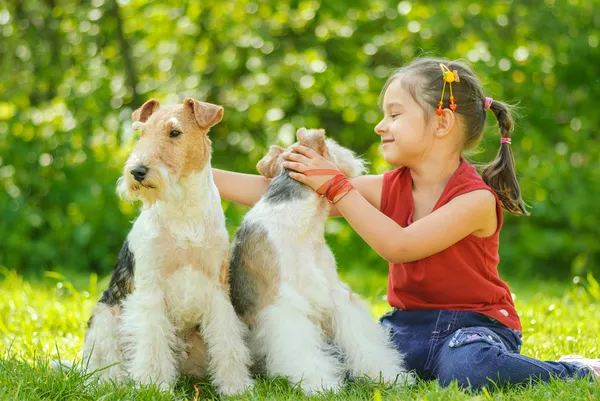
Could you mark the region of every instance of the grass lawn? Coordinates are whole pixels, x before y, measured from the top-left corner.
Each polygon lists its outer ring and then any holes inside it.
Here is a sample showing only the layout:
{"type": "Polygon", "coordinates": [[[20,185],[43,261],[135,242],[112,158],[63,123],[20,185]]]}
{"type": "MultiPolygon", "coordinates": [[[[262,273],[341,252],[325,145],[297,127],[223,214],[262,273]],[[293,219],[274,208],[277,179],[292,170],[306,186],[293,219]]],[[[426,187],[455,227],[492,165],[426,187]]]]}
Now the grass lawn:
{"type": "MultiPolygon", "coordinates": [[[[0,400],[186,400],[218,398],[210,384],[188,377],[180,379],[172,394],[160,391],[152,387],[121,387],[110,384],[88,385],[85,377],[77,372],[57,372],[49,368],[49,361],[54,358],[74,360],[80,356],[85,326],[91,308],[106,285],[107,278],[98,283],[94,276],[70,280],[54,273],[47,273],[46,277],[35,278],[35,283],[28,282],[10,270],[0,271],[0,396],[0,400]]],[[[600,357],[600,287],[594,278],[580,279],[578,283],[559,283],[514,281],[510,282],[524,326],[524,354],[543,359],[555,359],[564,354],[575,353],[600,357]]],[[[434,382],[421,382],[410,388],[388,388],[376,385],[369,387],[349,385],[339,394],[326,394],[312,399],[353,400],[471,400],[600,400],[600,384],[582,381],[556,382],[519,388],[500,389],[473,394],[459,390],[456,386],[442,389],[434,382]]],[[[371,303],[374,316],[382,315],[388,308],[384,299],[386,277],[362,272],[350,272],[343,275],[345,280],[371,303]]],[[[280,380],[260,380],[254,390],[234,399],[245,400],[288,400],[305,399],[300,392],[280,380]]]]}

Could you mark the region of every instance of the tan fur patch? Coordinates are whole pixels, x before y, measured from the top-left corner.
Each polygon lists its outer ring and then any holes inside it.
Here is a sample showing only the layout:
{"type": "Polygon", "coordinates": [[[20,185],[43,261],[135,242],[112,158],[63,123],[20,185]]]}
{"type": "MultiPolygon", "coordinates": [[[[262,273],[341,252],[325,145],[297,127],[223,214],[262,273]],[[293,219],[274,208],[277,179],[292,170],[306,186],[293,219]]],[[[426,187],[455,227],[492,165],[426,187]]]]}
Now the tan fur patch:
{"type": "Polygon", "coordinates": [[[230,255],[228,250],[227,252],[224,259],[223,260],[219,274],[219,281],[220,283],[226,290],[227,295],[229,296],[230,291],[229,284],[229,269],[230,255]]]}
{"type": "Polygon", "coordinates": [[[273,178],[278,175],[281,162],[281,154],[286,150],[279,146],[274,145],[270,147],[268,153],[258,162],[256,167],[258,172],[264,177],[269,179],[273,178]]]}
{"type": "Polygon", "coordinates": [[[242,262],[240,267],[250,281],[256,296],[253,307],[248,309],[241,317],[244,322],[251,327],[255,325],[258,312],[270,305],[274,303],[279,293],[280,281],[280,269],[276,253],[265,233],[257,233],[247,238],[243,245],[243,252],[242,262]]]}
{"type": "Polygon", "coordinates": [[[310,148],[314,150],[321,155],[325,155],[326,149],[327,149],[325,141],[325,129],[312,129],[300,128],[296,134],[299,144],[310,148]]]}
{"type": "Polygon", "coordinates": [[[334,337],[333,320],[329,317],[328,318],[322,319],[319,323],[323,331],[323,335],[326,337],[324,338],[333,339],[334,337]]]}
{"type": "Polygon", "coordinates": [[[169,257],[164,259],[160,269],[161,275],[165,278],[169,277],[180,269],[185,266],[191,266],[193,269],[201,271],[211,282],[216,282],[217,278],[217,274],[222,274],[221,270],[218,272],[211,270],[210,264],[206,265],[201,261],[208,260],[213,260],[217,253],[220,259],[221,254],[217,249],[214,254],[208,255],[206,249],[196,247],[186,248],[180,248],[167,230],[161,232],[159,237],[163,239],[160,245],[166,249],[177,249],[177,252],[173,252],[169,257]]]}
{"type": "Polygon", "coordinates": [[[207,372],[208,363],[207,350],[207,346],[201,334],[196,331],[187,336],[185,341],[187,350],[187,357],[183,362],[181,367],[182,373],[199,377],[205,377],[207,372]]]}

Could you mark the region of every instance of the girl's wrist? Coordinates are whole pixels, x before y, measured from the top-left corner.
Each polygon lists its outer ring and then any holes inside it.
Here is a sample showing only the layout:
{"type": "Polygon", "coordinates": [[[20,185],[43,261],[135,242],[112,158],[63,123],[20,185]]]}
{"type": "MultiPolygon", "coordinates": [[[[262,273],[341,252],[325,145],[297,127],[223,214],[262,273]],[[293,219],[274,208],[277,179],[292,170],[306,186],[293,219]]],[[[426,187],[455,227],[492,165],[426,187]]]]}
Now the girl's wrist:
{"type": "Polygon", "coordinates": [[[355,188],[354,187],[343,173],[337,172],[339,173],[321,187],[318,192],[322,192],[322,195],[326,197],[330,204],[335,204],[352,189],[355,188]],[[328,187],[324,188],[326,184],[328,187]]]}
{"type": "Polygon", "coordinates": [[[333,205],[335,205],[343,199],[351,192],[357,188],[354,187],[352,187],[350,188],[344,192],[339,193],[335,195],[335,197],[329,202],[333,205]]]}

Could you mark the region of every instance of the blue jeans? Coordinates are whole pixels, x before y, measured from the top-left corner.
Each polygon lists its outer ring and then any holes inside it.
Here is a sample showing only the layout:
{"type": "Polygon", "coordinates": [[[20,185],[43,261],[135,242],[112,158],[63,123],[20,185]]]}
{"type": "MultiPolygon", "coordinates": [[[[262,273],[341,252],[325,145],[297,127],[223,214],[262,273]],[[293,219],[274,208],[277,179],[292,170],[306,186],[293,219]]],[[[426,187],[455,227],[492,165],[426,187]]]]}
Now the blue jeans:
{"type": "Polygon", "coordinates": [[[478,389],[494,383],[500,386],[511,384],[526,384],[533,380],[550,381],[551,377],[567,380],[575,378],[587,377],[593,380],[594,376],[590,369],[581,364],[561,362],[542,361],[526,356],[520,355],[521,338],[520,333],[505,326],[494,319],[481,314],[467,311],[433,310],[405,311],[394,309],[380,318],[381,324],[391,330],[396,347],[404,354],[407,370],[413,370],[421,379],[438,379],[442,386],[448,386],[455,379],[460,387],[478,389]]]}

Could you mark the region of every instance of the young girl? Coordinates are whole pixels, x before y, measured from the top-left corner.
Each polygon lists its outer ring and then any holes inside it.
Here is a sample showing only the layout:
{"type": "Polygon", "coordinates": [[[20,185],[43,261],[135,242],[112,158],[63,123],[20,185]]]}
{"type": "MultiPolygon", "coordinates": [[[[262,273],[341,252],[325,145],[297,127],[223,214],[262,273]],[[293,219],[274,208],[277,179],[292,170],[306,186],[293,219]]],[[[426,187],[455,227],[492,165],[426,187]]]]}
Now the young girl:
{"type": "MultiPolygon", "coordinates": [[[[426,379],[438,379],[443,386],[456,379],[462,387],[480,388],[493,381],[498,384],[526,383],[533,379],[549,381],[551,377],[565,379],[600,375],[600,361],[571,356],[560,362],[547,362],[520,355],[521,324],[508,287],[498,276],[498,252],[503,208],[514,214],[527,214],[516,177],[510,139],[513,122],[507,105],[485,96],[480,83],[469,67],[457,62],[423,58],[399,70],[391,76],[382,90],[384,118],[374,129],[381,141],[384,158],[390,164],[399,167],[382,175],[357,177],[347,181],[330,161],[308,148],[296,146],[283,155],[291,177],[324,194],[333,205],[331,215],[342,215],[364,240],[389,263],[388,301],[394,309],[381,318],[381,323],[391,330],[395,344],[405,355],[407,367],[426,379]],[[498,121],[501,135],[499,156],[479,176],[474,167],[462,157],[462,153],[478,144],[484,132],[487,110],[492,110],[498,121]]],[[[258,200],[269,184],[263,177],[215,170],[215,180],[223,198],[251,206],[258,200]]]]}

